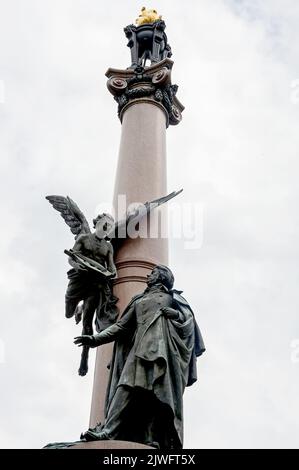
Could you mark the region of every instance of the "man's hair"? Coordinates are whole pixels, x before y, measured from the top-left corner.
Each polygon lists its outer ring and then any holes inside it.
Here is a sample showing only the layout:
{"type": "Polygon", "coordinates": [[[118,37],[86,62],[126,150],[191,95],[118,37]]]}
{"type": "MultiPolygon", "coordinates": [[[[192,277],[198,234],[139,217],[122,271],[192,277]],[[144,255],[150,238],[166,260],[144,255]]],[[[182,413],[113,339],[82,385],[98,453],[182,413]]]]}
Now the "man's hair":
{"type": "Polygon", "coordinates": [[[114,224],[114,219],[110,214],[106,213],[103,213],[99,215],[94,219],[93,220],[93,227],[95,228],[98,221],[104,218],[106,219],[108,223],[114,224]]]}
{"type": "Polygon", "coordinates": [[[160,274],[160,278],[163,285],[168,289],[172,289],[172,288],[174,284],[174,277],[172,272],[167,266],[163,265],[159,265],[155,267],[158,269],[160,274]]]}

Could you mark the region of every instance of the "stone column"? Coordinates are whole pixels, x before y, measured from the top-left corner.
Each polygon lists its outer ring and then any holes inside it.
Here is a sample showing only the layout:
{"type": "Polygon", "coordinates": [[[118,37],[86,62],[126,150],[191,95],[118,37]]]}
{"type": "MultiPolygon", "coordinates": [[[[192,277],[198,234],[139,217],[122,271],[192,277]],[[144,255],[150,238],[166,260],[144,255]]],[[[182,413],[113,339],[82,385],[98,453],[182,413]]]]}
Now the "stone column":
{"type": "MultiPolygon", "coordinates": [[[[170,59],[166,59],[146,69],[126,70],[109,69],[106,74],[108,78],[107,87],[118,103],[118,112],[122,125],[121,139],[114,193],[114,206],[117,218],[123,217],[126,209],[131,203],[143,203],[167,195],[166,168],[166,129],[169,124],[177,124],[181,119],[182,106],[175,96],[177,87],[171,85],[171,70],[173,63],[170,59]],[[119,204],[119,196],[126,198],[126,207],[121,211],[119,204]]],[[[119,299],[118,305],[121,313],[134,295],[143,291],[146,286],[146,277],[156,264],[168,264],[168,238],[162,238],[159,232],[159,220],[163,219],[164,228],[167,220],[166,206],[162,207],[144,221],[140,228],[143,233],[149,232],[149,227],[152,234],[157,234],[158,238],[138,238],[125,240],[115,254],[115,258],[118,274],[114,287],[115,294],[119,299]]],[[[103,421],[104,411],[105,395],[109,373],[107,366],[111,360],[113,344],[108,344],[97,349],[92,402],[90,420],[90,427],[94,427],[98,423],[103,421]]]]}

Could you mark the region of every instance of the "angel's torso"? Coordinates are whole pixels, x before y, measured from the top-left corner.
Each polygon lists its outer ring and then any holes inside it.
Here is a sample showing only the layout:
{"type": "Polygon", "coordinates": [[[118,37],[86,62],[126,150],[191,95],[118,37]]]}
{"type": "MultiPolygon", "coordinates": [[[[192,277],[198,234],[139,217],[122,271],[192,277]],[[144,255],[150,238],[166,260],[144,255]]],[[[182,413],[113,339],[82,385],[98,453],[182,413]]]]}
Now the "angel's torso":
{"type": "Polygon", "coordinates": [[[80,252],[84,255],[98,262],[104,266],[106,266],[107,262],[108,255],[110,250],[110,243],[104,239],[100,239],[94,234],[89,234],[82,237],[81,242],[81,247],[80,252]]]}

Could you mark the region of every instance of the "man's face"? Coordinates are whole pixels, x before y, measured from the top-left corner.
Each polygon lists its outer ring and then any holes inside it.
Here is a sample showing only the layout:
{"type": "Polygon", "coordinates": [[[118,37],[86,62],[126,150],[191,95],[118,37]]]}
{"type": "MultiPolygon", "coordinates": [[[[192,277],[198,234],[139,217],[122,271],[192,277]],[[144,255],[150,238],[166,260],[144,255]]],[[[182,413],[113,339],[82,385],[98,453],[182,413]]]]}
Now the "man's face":
{"type": "Polygon", "coordinates": [[[95,229],[96,234],[98,238],[104,238],[110,230],[112,227],[111,221],[106,218],[107,217],[103,217],[97,221],[95,229]]]}
{"type": "Polygon", "coordinates": [[[147,282],[148,286],[151,286],[155,284],[160,281],[160,273],[158,269],[156,268],[154,268],[151,273],[147,276],[147,282]]]}

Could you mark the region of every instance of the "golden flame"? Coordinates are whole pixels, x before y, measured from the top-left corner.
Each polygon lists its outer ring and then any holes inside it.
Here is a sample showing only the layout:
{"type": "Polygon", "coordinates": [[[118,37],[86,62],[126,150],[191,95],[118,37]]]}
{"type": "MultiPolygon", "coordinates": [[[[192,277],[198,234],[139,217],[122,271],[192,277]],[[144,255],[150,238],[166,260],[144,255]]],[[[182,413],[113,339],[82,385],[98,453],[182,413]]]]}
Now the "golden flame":
{"type": "Polygon", "coordinates": [[[152,23],[158,21],[162,19],[162,15],[158,15],[157,11],[154,9],[146,9],[146,7],[143,7],[139,16],[136,20],[136,24],[139,26],[145,24],[152,23]]]}

